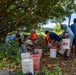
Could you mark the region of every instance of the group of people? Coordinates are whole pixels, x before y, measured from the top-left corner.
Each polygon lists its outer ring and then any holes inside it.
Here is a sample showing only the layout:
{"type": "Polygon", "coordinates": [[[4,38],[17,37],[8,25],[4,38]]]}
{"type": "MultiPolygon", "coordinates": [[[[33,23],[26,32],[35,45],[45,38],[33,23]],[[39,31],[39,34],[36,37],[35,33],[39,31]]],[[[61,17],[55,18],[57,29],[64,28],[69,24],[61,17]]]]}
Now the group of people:
{"type": "Polygon", "coordinates": [[[19,57],[21,53],[28,52],[28,51],[31,52],[29,51],[34,52],[35,48],[34,50],[34,42],[36,39],[36,33],[37,32],[33,31],[30,36],[30,39],[28,40],[27,41],[28,35],[23,35],[21,36],[20,34],[14,35],[16,34],[10,34],[10,35],[6,37],[6,43],[8,43],[12,41],[12,40],[16,40],[17,39],[19,43],[19,48],[18,53],[19,57]]]}
{"type": "MultiPolygon", "coordinates": [[[[70,53],[71,51],[75,53],[76,55],[76,49],[75,51],[76,47],[76,17],[74,20],[74,24],[70,25],[72,26],[68,26],[65,24],[61,24],[61,28],[63,31],[64,32],[60,35],[62,36],[60,36],[53,32],[49,32],[48,30],[45,31],[46,37],[45,38],[45,42],[46,46],[56,46],[58,49],[60,47],[62,40],[62,38],[69,38],[70,40],[70,45],[69,49],[67,49],[64,55],[64,59],[67,60],[69,59],[70,53]]],[[[21,36],[19,34],[15,35],[11,35],[6,37],[6,43],[10,42],[10,40],[15,40],[17,36],[19,43],[20,49],[19,50],[19,54],[25,52],[27,52],[28,49],[32,51],[34,51],[33,43],[37,43],[35,42],[37,38],[37,36],[36,31],[33,31],[30,36],[30,40],[26,40],[26,39],[28,36],[27,35],[21,36]],[[24,41],[25,38],[25,43],[24,41]]]]}
{"type": "Polygon", "coordinates": [[[70,39],[70,45],[69,49],[66,49],[66,52],[64,54],[64,59],[67,60],[69,59],[70,53],[71,52],[75,53],[76,55],[76,17],[74,20],[74,24],[70,25],[72,26],[68,26],[65,24],[61,24],[61,28],[63,31],[64,32],[60,35],[62,36],[60,36],[53,32],[45,31],[45,33],[47,36],[45,38],[47,47],[48,46],[55,45],[57,47],[59,47],[60,43],[61,45],[62,38],[66,38],[70,39]],[[51,43],[51,44],[50,45],[50,43],[51,43]]]}
{"type": "MultiPolygon", "coordinates": [[[[19,45],[20,46],[23,44],[26,39],[27,39],[28,35],[23,35],[21,36],[18,32],[16,35],[14,34],[7,35],[5,40],[7,44],[8,43],[12,40],[14,40],[18,39],[19,45]]],[[[33,31],[30,36],[30,38],[32,41],[36,40],[36,33],[37,32],[33,31]]]]}

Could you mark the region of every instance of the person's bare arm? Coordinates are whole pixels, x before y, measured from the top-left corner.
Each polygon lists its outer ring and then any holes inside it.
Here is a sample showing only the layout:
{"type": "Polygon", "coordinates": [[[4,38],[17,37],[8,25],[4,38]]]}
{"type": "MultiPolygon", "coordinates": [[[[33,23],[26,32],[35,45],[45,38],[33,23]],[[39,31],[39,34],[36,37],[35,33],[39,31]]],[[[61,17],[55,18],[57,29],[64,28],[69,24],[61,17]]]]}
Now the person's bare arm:
{"type": "Polygon", "coordinates": [[[68,26],[66,26],[66,32],[68,32],[68,26]]]}

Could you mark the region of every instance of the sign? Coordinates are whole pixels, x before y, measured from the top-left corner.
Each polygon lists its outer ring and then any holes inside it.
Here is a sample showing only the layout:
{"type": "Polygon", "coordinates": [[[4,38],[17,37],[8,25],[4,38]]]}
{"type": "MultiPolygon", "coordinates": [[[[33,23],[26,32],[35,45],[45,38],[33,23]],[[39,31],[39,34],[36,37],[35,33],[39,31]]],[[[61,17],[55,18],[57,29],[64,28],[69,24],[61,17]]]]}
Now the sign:
{"type": "Polygon", "coordinates": [[[62,49],[69,49],[70,47],[70,39],[62,39],[62,49]]]}
{"type": "Polygon", "coordinates": [[[61,44],[67,46],[69,44],[66,42],[64,42],[61,44]]]}

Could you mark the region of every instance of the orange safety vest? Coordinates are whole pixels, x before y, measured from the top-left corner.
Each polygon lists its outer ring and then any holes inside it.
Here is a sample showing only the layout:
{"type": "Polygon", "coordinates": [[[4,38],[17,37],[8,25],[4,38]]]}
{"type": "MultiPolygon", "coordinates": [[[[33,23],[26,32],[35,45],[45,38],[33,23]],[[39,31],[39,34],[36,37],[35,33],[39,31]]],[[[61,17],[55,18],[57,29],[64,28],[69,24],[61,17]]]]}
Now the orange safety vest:
{"type": "Polygon", "coordinates": [[[50,41],[50,37],[48,35],[45,37],[45,41],[46,45],[48,45],[50,41]]]}
{"type": "Polygon", "coordinates": [[[36,38],[36,32],[33,32],[31,35],[31,40],[35,40],[36,38]]]}

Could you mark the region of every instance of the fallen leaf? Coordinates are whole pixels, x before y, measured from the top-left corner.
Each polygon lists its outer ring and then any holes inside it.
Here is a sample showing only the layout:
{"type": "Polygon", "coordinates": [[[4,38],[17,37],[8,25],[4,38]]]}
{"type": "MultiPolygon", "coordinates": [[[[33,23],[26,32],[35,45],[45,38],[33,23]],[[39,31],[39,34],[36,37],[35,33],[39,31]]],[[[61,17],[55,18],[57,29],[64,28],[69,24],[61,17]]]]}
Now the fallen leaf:
{"type": "Polygon", "coordinates": [[[53,64],[48,64],[48,68],[50,68],[52,65],[53,64]]]}
{"type": "Polygon", "coordinates": [[[68,65],[63,62],[61,62],[63,66],[64,66],[68,65]]]}

